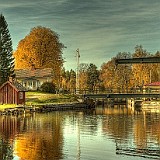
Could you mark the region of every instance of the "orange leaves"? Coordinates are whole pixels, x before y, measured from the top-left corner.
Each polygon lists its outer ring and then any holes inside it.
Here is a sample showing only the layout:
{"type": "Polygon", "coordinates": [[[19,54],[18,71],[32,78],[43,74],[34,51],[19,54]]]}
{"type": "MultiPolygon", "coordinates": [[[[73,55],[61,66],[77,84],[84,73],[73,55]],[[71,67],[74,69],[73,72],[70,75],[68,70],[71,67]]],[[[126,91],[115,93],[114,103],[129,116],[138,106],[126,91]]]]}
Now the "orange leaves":
{"type": "Polygon", "coordinates": [[[28,35],[23,39],[19,42],[17,49],[14,54],[15,58],[15,68],[29,68],[34,64],[36,68],[52,68],[56,71],[54,72],[59,72],[59,71],[63,64],[62,51],[62,50],[64,47],[64,45],[63,44],[59,42],[59,37],[57,33],[48,28],[47,28],[39,26],[32,29],[29,35],[28,35]]]}

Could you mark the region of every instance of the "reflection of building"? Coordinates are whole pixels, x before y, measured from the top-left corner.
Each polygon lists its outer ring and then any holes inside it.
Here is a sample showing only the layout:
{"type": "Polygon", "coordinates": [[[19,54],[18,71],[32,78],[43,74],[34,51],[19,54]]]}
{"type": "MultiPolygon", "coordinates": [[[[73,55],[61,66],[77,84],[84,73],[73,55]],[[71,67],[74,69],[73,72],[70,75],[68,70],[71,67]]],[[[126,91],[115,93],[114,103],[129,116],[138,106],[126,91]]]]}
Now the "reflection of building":
{"type": "Polygon", "coordinates": [[[38,69],[33,66],[31,69],[21,69],[15,70],[16,77],[17,81],[18,81],[25,87],[29,90],[36,90],[45,82],[51,82],[53,78],[53,70],[50,68],[38,69]]]}
{"type": "Polygon", "coordinates": [[[8,117],[4,116],[1,116],[0,119],[0,136],[1,134],[4,139],[5,140],[10,139],[14,139],[14,138],[17,133],[18,132],[20,131],[20,127],[21,127],[19,124],[18,120],[15,116],[14,118],[9,116],[8,117]]]}

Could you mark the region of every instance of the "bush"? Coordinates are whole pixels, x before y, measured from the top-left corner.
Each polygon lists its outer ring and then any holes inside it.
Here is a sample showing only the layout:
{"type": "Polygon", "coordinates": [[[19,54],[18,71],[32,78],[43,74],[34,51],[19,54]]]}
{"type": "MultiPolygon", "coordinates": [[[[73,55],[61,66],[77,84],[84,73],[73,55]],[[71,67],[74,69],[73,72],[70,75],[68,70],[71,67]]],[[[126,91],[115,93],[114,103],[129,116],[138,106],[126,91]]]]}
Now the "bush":
{"type": "Polygon", "coordinates": [[[52,93],[56,93],[56,89],[54,88],[56,88],[54,84],[51,82],[44,82],[41,86],[40,90],[43,92],[52,93]]]}

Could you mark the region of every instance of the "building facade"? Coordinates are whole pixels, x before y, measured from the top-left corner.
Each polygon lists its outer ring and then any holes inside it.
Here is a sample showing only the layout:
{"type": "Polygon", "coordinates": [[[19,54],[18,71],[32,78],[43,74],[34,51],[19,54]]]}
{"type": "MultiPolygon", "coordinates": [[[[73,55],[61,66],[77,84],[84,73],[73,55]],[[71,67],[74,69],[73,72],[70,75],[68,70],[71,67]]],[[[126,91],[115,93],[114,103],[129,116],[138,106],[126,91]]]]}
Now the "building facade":
{"type": "Polygon", "coordinates": [[[53,70],[51,68],[47,68],[41,69],[32,68],[30,69],[19,69],[15,70],[16,78],[17,81],[23,85],[23,87],[24,87],[28,90],[38,90],[44,82],[52,82],[54,74],[53,76],[53,70]]]}
{"type": "Polygon", "coordinates": [[[0,86],[0,104],[25,104],[25,94],[26,90],[21,84],[17,82],[12,82],[8,81],[6,82],[0,86]]]}

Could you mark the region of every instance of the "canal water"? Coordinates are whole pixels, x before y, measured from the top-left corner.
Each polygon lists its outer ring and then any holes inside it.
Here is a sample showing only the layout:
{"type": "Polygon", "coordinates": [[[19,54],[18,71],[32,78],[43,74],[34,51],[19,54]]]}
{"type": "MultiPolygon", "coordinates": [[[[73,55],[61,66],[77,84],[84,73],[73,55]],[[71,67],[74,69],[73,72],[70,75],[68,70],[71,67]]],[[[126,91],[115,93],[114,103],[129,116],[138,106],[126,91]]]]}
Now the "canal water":
{"type": "Polygon", "coordinates": [[[98,107],[94,110],[88,111],[89,110],[79,111],[62,111],[46,113],[37,113],[18,116],[0,116],[0,159],[3,160],[74,160],[135,160],[156,159],[160,159],[160,113],[153,112],[134,112],[126,108],[120,107],[113,108],[103,107],[98,107]]]}

